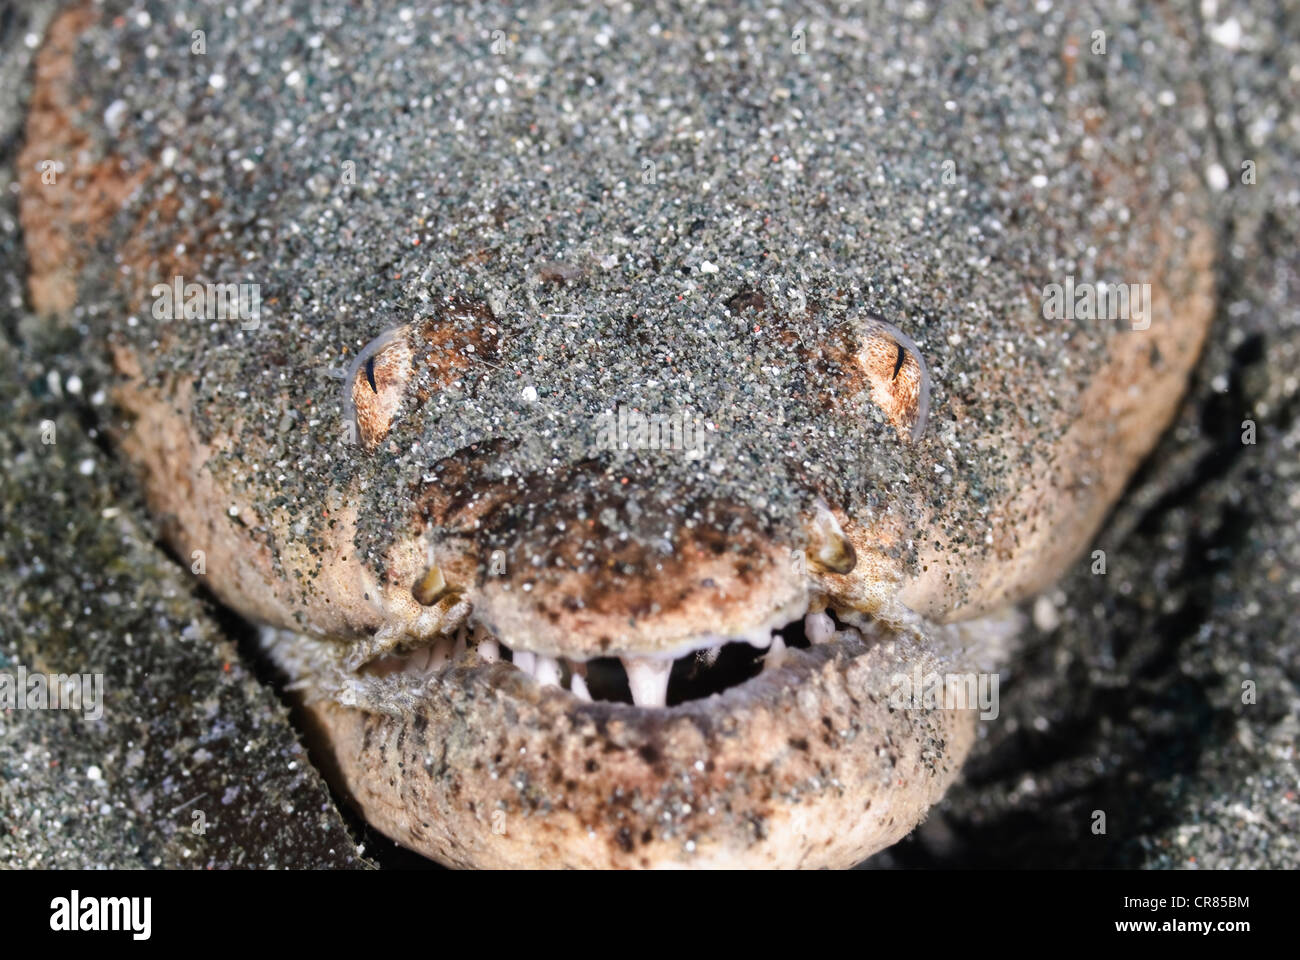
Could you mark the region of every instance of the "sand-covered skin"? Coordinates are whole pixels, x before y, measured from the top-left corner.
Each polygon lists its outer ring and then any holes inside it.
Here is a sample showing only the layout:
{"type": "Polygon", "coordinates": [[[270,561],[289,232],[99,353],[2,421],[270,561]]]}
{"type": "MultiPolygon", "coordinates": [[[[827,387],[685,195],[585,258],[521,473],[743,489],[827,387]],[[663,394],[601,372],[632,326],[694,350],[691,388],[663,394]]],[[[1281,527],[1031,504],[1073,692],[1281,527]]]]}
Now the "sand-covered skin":
{"type": "MultiPolygon", "coordinates": [[[[215,16],[180,8],[168,22],[104,15],[76,54],[93,157],[116,157],[115,178],[144,178],[129,209],[100,239],[125,261],[83,279],[98,307],[80,317],[93,331],[107,324],[139,353],[146,375],[194,377],[194,412],[204,435],[236,437],[212,472],[262,518],[279,508],[310,551],[323,537],[322,491],[365,485],[356,547],[381,576],[383,551],[410,522],[411,505],[399,493],[420,485],[431,466],[471,442],[526,433],[530,442],[487,466],[518,484],[551,458],[571,464],[598,448],[599,413],[623,406],[650,412],[690,411],[709,427],[704,458],[655,457],[654,487],[684,518],[704,476],[710,496],[756,510],[761,525],[791,528],[814,488],[850,516],[935,534],[954,564],[1021,536],[1024,517],[988,515],[1068,427],[1107,352],[1114,321],[1045,321],[1036,291],[1069,275],[1116,282],[1159,280],[1191,256],[1188,233],[1203,219],[1198,94],[1190,76],[1165,74],[1189,54],[1178,24],[1140,20],[1112,25],[1110,60],[1086,54],[1087,22],[1055,12],[996,21],[896,16],[809,25],[797,54],[794,14],[637,11],[612,26],[601,9],[504,15],[492,8],[456,8],[435,24],[392,10],[213,21],[207,54],[191,56],[178,31],[215,16]],[[338,382],[329,376],[383,329],[431,314],[450,296],[468,296],[493,307],[497,336],[461,379],[400,419],[378,456],[346,444],[338,382]],[[883,413],[861,398],[826,413],[819,401],[843,386],[805,357],[870,309],[921,344],[934,377],[930,427],[915,450],[899,442],[883,413]],[[196,280],[261,283],[261,324],[155,321],[148,291],[180,269],[196,280]],[[1004,48],[1025,44],[1042,70],[998,72],[1004,48]],[[766,311],[730,311],[727,301],[750,288],[765,294],[766,311]],[[113,56],[140,74],[123,83],[102,65],[113,56]]],[[[609,477],[636,466],[638,450],[605,460],[609,477]]],[[[544,560],[555,547],[540,530],[527,546],[544,560]]],[[[926,547],[892,545],[904,565],[926,547]]],[[[611,553],[626,520],[606,532],[611,553]]]]}
{"type": "MultiPolygon", "coordinates": [[[[1095,359],[1079,348],[1087,337],[1078,337],[1067,343],[1060,340],[1060,329],[1045,329],[1040,332],[1046,341],[1041,350],[1037,344],[1025,354],[1025,331],[1016,331],[1010,339],[1019,352],[1014,353],[996,324],[992,323],[990,311],[996,308],[996,302],[987,296],[989,288],[1003,286],[997,279],[999,264],[1005,272],[1011,270],[1003,264],[1008,257],[1013,260],[1019,243],[1022,248],[1032,240],[1035,257],[1041,253],[1041,235],[1030,238],[1017,236],[1014,224],[1010,229],[1010,237],[984,234],[971,239],[962,235],[961,227],[946,232],[927,222],[926,218],[937,215],[922,208],[918,213],[921,219],[921,226],[912,226],[911,216],[892,219],[888,225],[891,229],[871,231],[865,224],[853,224],[851,209],[847,216],[832,204],[828,216],[829,224],[820,228],[820,234],[831,232],[833,239],[829,243],[819,237],[815,213],[810,228],[807,211],[817,209],[818,196],[799,194],[807,188],[802,174],[791,184],[793,196],[783,198],[771,191],[772,180],[780,181],[784,164],[788,162],[791,155],[798,157],[800,149],[809,150],[818,142],[816,133],[801,128],[798,136],[786,135],[784,139],[779,131],[773,134],[773,147],[767,156],[750,156],[748,161],[753,172],[762,174],[765,179],[763,203],[770,205],[774,202],[783,206],[771,218],[776,224],[770,242],[766,239],[747,255],[744,249],[725,249],[717,253],[713,252],[721,241],[711,235],[710,221],[724,205],[733,204],[737,210],[745,210],[744,197],[739,195],[755,178],[736,178],[742,182],[711,185],[710,192],[717,190],[710,199],[693,201],[703,207],[708,216],[695,216],[686,203],[683,210],[672,209],[664,213],[664,200],[638,194],[635,201],[643,206],[637,213],[644,223],[659,226],[660,235],[671,226],[674,235],[684,235],[692,239],[673,242],[674,255],[679,256],[686,273],[677,272],[681,278],[675,286],[667,285],[660,275],[651,278],[652,282],[644,283],[646,270],[640,264],[653,256],[649,239],[634,242],[632,250],[612,268],[618,282],[596,291],[578,281],[562,287],[555,284],[547,284],[530,291],[527,281],[527,264],[532,263],[531,256],[551,260],[567,257],[581,261],[584,255],[594,258],[596,266],[591,272],[598,277],[608,270],[600,265],[604,250],[573,249],[586,241],[577,238],[589,238],[593,232],[588,225],[580,229],[572,221],[582,215],[575,212],[580,206],[586,209],[578,193],[570,183],[565,190],[564,178],[572,175],[573,159],[564,160],[564,143],[551,145],[552,154],[558,152],[559,162],[528,156],[526,165],[516,157],[484,156],[483,137],[477,143],[463,143],[464,138],[454,138],[449,151],[454,159],[458,153],[466,163],[472,151],[477,170],[487,165],[490,170],[497,170],[499,181],[514,184],[537,184],[543,178],[537,171],[547,166],[546,177],[561,183],[560,188],[534,189],[521,199],[522,212],[505,211],[503,224],[496,224],[495,219],[475,212],[477,202],[484,198],[463,187],[449,190],[450,198],[441,198],[430,206],[443,208],[443,213],[434,215],[444,222],[455,217],[445,211],[446,206],[472,212],[461,215],[465,225],[453,238],[445,231],[432,233],[421,242],[421,255],[416,259],[410,251],[403,253],[404,245],[394,242],[393,276],[400,273],[409,279],[409,266],[417,262],[422,271],[432,255],[435,267],[431,275],[438,278],[437,283],[447,283],[452,287],[466,287],[491,294],[486,288],[490,279],[506,278],[507,289],[501,292],[508,300],[516,296],[527,298],[530,292],[537,301],[538,313],[557,313],[572,309],[580,300],[583,323],[596,323],[595,327],[585,332],[586,336],[613,339],[626,330],[626,324],[602,329],[600,318],[593,320],[585,315],[595,302],[598,306],[609,306],[611,315],[622,316],[631,310],[632,301],[644,295],[648,305],[666,317],[691,318],[690,322],[705,325],[708,317],[716,323],[730,322],[724,313],[718,311],[718,289],[725,279],[763,282],[771,278],[778,278],[777,288],[772,295],[779,298],[784,288],[781,283],[788,277],[777,265],[764,263],[760,255],[764,248],[779,251],[783,257],[791,250],[804,250],[809,242],[822,242],[817,252],[830,264],[828,273],[834,274],[837,261],[842,263],[841,257],[866,265],[866,273],[882,274],[898,280],[899,263],[920,263],[918,270],[927,271],[927,286],[955,289],[954,304],[909,302],[903,287],[893,287],[886,282],[879,291],[871,291],[858,295],[863,299],[871,299],[895,309],[900,316],[906,316],[916,324],[907,328],[924,344],[932,366],[945,376],[934,397],[936,406],[947,404],[951,410],[954,399],[963,400],[954,385],[960,382],[963,373],[972,378],[988,377],[1005,387],[1009,381],[1015,384],[1015,390],[1003,389],[994,391],[992,400],[988,401],[990,410],[995,416],[1007,418],[1007,422],[1025,428],[1023,411],[1027,409],[1042,412],[1044,419],[1033,427],[1042,431],[1042,442],[1048,442],[1063,421],[1054,417],[1053,412],[1068,408],[1069,393],[1084,381],[1095,359]],[[468,265],[453,261],[451,252],[468,250],[470,242],[464,238],[472,234],[489,238],[482,248],[497,250],[492,256],[503,258],[506,263],[521,266],[517,277],[498,263],[471,261],[468,265]],[[1078,378],[1071,376],[1046,376],[1052,362],[1067,357],[1077,364],[1078,378]],[[1050,396],[1044,383],[1057,383],[1065,393],[1064,398],[1050,396]],[[719,266],[719,273],[715,274],[700,269],[707,258],[709,264],[719,266]],[[526,237],[531,237],[530,245],[520,245],[519,237],[513,236],[517,231],[526,237]],[[978,304],[973,311],[965,308],[965,297],[969,297],[978,304]],[[622,263],[631,263],[632,267],[619,276],[616,268],[622,263]],[[983,259],[991,248],[994,256],[987,264],[983,259]],[[692,233],[696,220],[703,220],[704,224],[692,233]],[[546,213],[552,214],[552,223],[545,224],[546,213]],[[816,239],[810,240],[802,234],[810,231],[816,239]],[[684,298],[680,302],[673,299],[679,294],[684,298]],[[871,243],[866,242],[865,236],[872,236],[871,243]],[[999,260],[996,255],[1000,252],[1004,260],[999,260]],[[836,246],[844,248],[836,253],[836,246]]],[[[286,244],[297,258],[292,264],[274,264],[270,270],[262,268],[262,272],[274,275],[294,272],[309,262],[330,264],[329,273],[321,282],[335,290],[363,290],[361,304],[352,315],[353,320],[360,314],[369,324],[365,333],[359,333],[347,344],[352,350],[382,328],[384,319],[376,315],[390,309],[400,312],[413,304],[419,293],[387,275],[381,277],[348,272],[349,263],[357,263],[356,245],[392,242],[393,235],[404,236],[398,231],[373,229],[373,224],[383,220],[377,211],[390,209],[404,185],[410,185],[411,176],[403,177],[400,171],[391,173],[375,190],[370,199],[350,199],[345,207],[348,218],[357,217],[355,226],[348,235],[353,245],[349,247],[342,239],[344,232],[330,228],[311,229],[308,221],[317,222],[320,217],[313,215],[302,219],[301,229],[309,235],[301,250],[294,249],[294,244],[286,244]]],[[[859,422],[849,425],[847,434],[836,437],[837,443],[832,447],[825,438],[818,438],[810,447],[799,449],[798,456],[807,456],[812,463],[836,464],[846,447],[862,458],[874,485],[871,491],[850,489],[844,491],[848,498],[858,498],[859,503],[878,496],[883,509],[903,509],[892,505],[908,503],[908,498],[900,495],[902,484],[896,479],[900,465],[901,447],[884,441],[894,433],[882,424],[868,424],[859,422]],[[862,434],[864,430],[872,431],[869,437],[862,434]]],[[[247,341],[238,342],[242,335],[234,328],[220,328],[215,330],[199,331],[190,345],[193,355],[185,355],[179,362],[184,369],[202,370],[208,390],[248,389],[256,394],[259,378],[266,376],[266,365],[253,363],[249,358],[255,351],[246,350],[247,341]]],[[[732,441],[727,439],[728,434],[734,434],[734,443],[744,441],[746,457],[758,457],[758,463],[742,461],[735,456],[736,447],[723,447],[717,458],[724,466],[719,477],[736,495],[761,499],[779,506],[791,492],[781,485],[782,474],[763,470],[764,459],[778,456],[778,448],[772,444],[765,445],[760,441],[769,434],[765,430],[752,431],[752,422],[742,431],[719,430],[719,441],[725,445],[732,441]],[[756,446],[749,446],[756,436],[760,439],[756,446]],[[745,464],[743,471],[738,464],[745,464]]],[[[285,436],[274,438],[286,445],[286,458],[303,465],[306,471],[335,470],[347,477],[373,470],[375,479],[386,482],[413,473],[417,465],[411,458],[400,457],[381,462],[368,460],[360,465],[354,460],[337,461],[324,465],[319,454],[322,440],[313,434],[309,424],[304,428],[301,419],[295,424],[292,416],[285,436]]],[[[729,369],[748,371],[754,376],[747,378],[743,373],[738,376],[738,384],[746,401],[745,409],[754,408],[753,399],[772,401],[789,383],[780,376],[782,360],[773,345],[764,342],[760,334],[756,334],[751,349],[742,357],[705,353],[711,369],[728,369],[728,360],[733,361],[729,369]],[[775,367],[776,373],[767,375],[767,380],[755,373],[764,365],[775,367]],[[754,355],[763,360],[763,364],[753,362],[754,355]]],[[[271,356],[281,356],[296,369],[305,367],[308,360],[321,360],[321,366],[344,365],[348,356],[343,339],[326,333],[324,342],[304,342],[300,327],[295,328],[293,309],[306,310],[300,303],[274,324],[268,322],[265,328],[256,334],[258,349],[279,348],[286,352],[267,354],[271,356]]],[[[877,128],[865,131],[874,135],[865,138],[871,149],[886,154],[907,155],[909,149],[907,124],[898,120],[906,117],[905,106],[908,96],[921,96],[914,88],[921,85],[907,80],[897,89],[889,88],[890,99],[887,104],[882,101],[881,106],[893,115],[887,118],[895,121],[886,127],[885,118],[876,118],[877,128]]],[[[617,382],[631,400],[654,409],[657,402],[661,404],[663,394],[638,393],[627,385],[624,371],[641,367],[648,354],[653,354],[665,347],[671,349],[678,332],[661,328],[655,330],[655,339],[650,345],[620,344],[610,378],[617,382]]],[[[538,354],[543,359],[535,361],[521,353],[513,359],[518,369],[521,383],[536,383],[540,386],[557,381],[556,374],[571,374],[572,368],[568,363],[556,365],[551,349],[546,342],[544,332],[532,329],[525,335],[532,337],[529,344],[540,343],[538,354]]],[[[948,481],[925,474],[919,478],[907,477],[914,496],[917,485],[922,493],[939,499],[943,503],[950,504],[959,530],[963,523],[974,523],[976,514],[969,490],[962,490],[962,497],[943,496],[949,489],[948,481]]],[[[515,395],[509,390],[485,388],[482,395],[474,397],[477,402],[466,407],[455,407],[450,416],[439,420],[440,425],[454,426],[459,424],[469,429],[484,429],[483,424],[492,417],[493,404],[515,395]]],[[[1033,177],[1032,150],[1008,149],[1009,144],[1000,138],[995,142],[986,143],[988,162],[1005,162],[1011,165],[1006,178],[1015,188],[1029,190],[1023,185],[1033,177]]],[[[1198,170],[1204,165],[1199,157],[1189,158],[1180,154],[1178,137],[1169,138],[1160,126],[1159,111],[1156,111],[1155,128],[1147,131],[1154,151],[1159,143],[1159,152],[1164,161],[1198,170]]],[[[1067,220],[1073,215],[1077,220],[1074,227],[1066,226],[1062,232],[1063,238],[1078,238],[1077,219],[1083,216],[1087,198],[1081,198],[1081,205],[1074,214],[1068,213],[1073,207],[1068,199],[1062,202],[1061,194],[1078,185],[1078,180],[1071,180],[1068,169],[1060,167],[1067,172],[1056,196],[1043,200],[1067,220]]],[[[321,405],[330,402],[335,395],[331,382],[323,378],[319,384],[294,382],[292,389],[295,393],[294,402],[288,409],[302,409],[297,404],[318,398],[321,405]]],[[[1000,473],[1007,465],[999,462],[995,450],[990,456],[967,466],[971,474],[993,491],[998,489],[1000,473]]],[[[700,409],[718,409],[721,405],[723,384],[718,382],[703,383],[696,380],[687,396],[700,409]]],[[[904,198],[916,195],[931,196],[917,188],[919,184],[882,173],[883,181],[875,186],[878,191],[888,188],[904,198]]],[[[995,100],[997,91],[1002,90],[1005,97],[1006,84],[999,85],[995,76],[991,82],[981,79],[972,80],[974,91],[963,89],[963,100],[983,95],[995,100]]],[[[279,203],[310,211],[311,207],[302,205],[301,184],[291,176],[287,183],[278,185],[284,192],[279,203]]],[[[638,183],[641,166],[636,162],[642,154],[633,149],[628,164],[632,169],[623,177],[629,182],[629,190],[643,190],[646,185],[638,183]]],[[[724,116],[727,111],[718,107],[723,97],[719,92],[711,104],[709,98],[710,89],[707,85],[700,92],[701,110],[713,109],[724,116]]],[[[828,198],[864,189],[872,185],[832,183],[833,189],[826,191],[828,198]]],[[[697,129],[704,129],[703,146],[697,148],[691,140],[691,150],[699,149],[708,152],[718,149],[717,143],[709,140],[719,134],[709,131],[707,125],[701,123],[697,129]]],[[[506,129],[486,138],[486,143],[498,145],[510,142],[509,135],[513,133],[518,138],[519,130],[506,129]]],[[[374,520],[375,528],[373,532],[376,542],[381,542],[385,522],[390,519],[377,510],[374,520]]],[[[230,69],[226,74],[230,79],[224,96],[239,95],[228,88],[246,79],[238,69],[230,69]]],[[[280,410],[267,412],[264,419],[270,433],[272,423],[278,431],[284,415],[280,410]]],[[[1117,107],[1122,109],[1131,106],[1136,110],[1143,99],[1135,93],[1132,98],[1117,97],[1117,107]]],[[[1159,78],[1148,77],[1140,79],[1145,90],[1152,97],[1160,89],[1159,78]]],[[[977,163],[982,155],[978,146],[972,151],[971,144],[962,140],[960,156],[974,155],[977,163]]],[[[618,156],[618,149],[614,149],[616,138],[611,135],[608,149],[596,152],[606,163],[610,155],[618,156]]],[[[930,451],[942,455],[945,437],[941,429],[938,435],[931,435],[930,442],[939,445],[930,451]]],[[[491,65],[478,59],[466,60],[465,70],[489,69],[491,65]]],[[[560,398],[560,414],[578,409],[572,399],[566,396],[560,398]]],[[[272,213],[267,215],[269,229],[289,229],[272,213]]],[[[283,492],[292,501],[298,478],[290,477],[283,492]]],[[[800,88],[797,76],[781,88],[791,91],[791,102],[800,88]]],[[[583,418],[570,416],[564,419],[566,438],[575,422],[581,425],[583,418]]],[[[847,98],[859,103],[869,102],[866,96],[870,91],[865,89],[847,98]]],[[[727,91],[728,109],[743,109],[735,104],[735,91],[727,91]]],[[[657,111],[646,109],[644,113],[651,124],[659,123],[657,111]]],[[[602,111],[593,109],[587,118],[595,127],[602,111]]],[[[869,114],[846,122],[865,124],[873,123],[869,114]]],[[[417,226],[404,235],[411,243],[421,232],[417,226]]],[[[323,430],[328,426],[338,426],[325,417],[316,425],[323,430]]],[[[719,56],[725,64],[728,56],[727,52],[715,52],[715,63],[719,56]]],[[[634,131],[639,125],[634,113],[628,124],[634,131]]],[[[488,100],[495,92],[495,83],[491,83],[491,94],[485,89],[483,96],[488,100]]],[[[806,155],[800,162],[813,166],[814,157],[806,155]]],[[[918,25],[918,30],[933,30],[936,24],[918,25]]],[[[740,149],[737,164],[744,164],[746,153],[740,149]]],[[[979,196],[972,198],[971,209],[979,209],[979,196]]],[[[318,151],[317,145],[323,139],[313,136],[313,153],[318,151]]],[[[751,214],[750,226],[757,227],[758,214],[751,214]]],[[[542,438],[549,440],[551,435],[548,427],[541,431],[542,438]]],[[[1121,84],[1131,81],[1121,74],[1114,82],[1121,84]]],[[[239,203],[240,191],[248,192],[242,185],[239,191],[232,191],[239,203]]],[[[538,123],[543,132],[553,128],[546,123],[538,123]]],[[[697,194],[701,185],[687,180],[697,194]]],[[[729,283],[722,291],[728,293],[736,288],[729,283]]],[[[214,416],[220,416],[221,406],[213,407],[214,416]]],[[[771,109],[786,111],[778,98],[778,105],[771,109]]],[[[624,153],[628,152],[627,144],[618,140],[624,153]]],[[[557,398],[547,394],[546,400],[553,403],[557,398]]],[[[837,483],[837,478],[833,475],[828,478],[831,484],[837,483]]],[[[1148,63],[1143,68],[1152,70],[1159,69],[1148,63]]],[[[641,38],[643,31],[632,30],[633,34],[641,38]]],[[[1170,84],[1177,90],[1184,78],[1179,78],[1179,84],[1170,84]]],[[[1030,115],[1035,112],[1033,106],[1025,108],[1030,115]]],[[[629,56],[628,63],[635,64],[635,56],[629,56]]],[[[646,149],[646,157],[658,155],[646,149]]],[[[1028,126],[1033,129],[1032,118],[1027,118],[1028,126]]],[[[588,175],[582,179],[589,184],[592,178],[588,175]]],[[[1159,56],[1152,56],[1151,62],[1159,62],[1159,56]]],[[[98,323],[94,318],[86,318],[88,323],[98,323]]],[[[495,73],[487,73],[484,78],[495,77],[495,73]]],[[[663,183],[667,183],[668,174],[665,170],[663,183]]],[[[585,78],[578,78],[582,86],[586,84],[585,78]]],[[[381,110],[382,104],[375,104],[374,109],[381,110]]],[[[292,303],[292,297],[286,297],[285,303],[292,303]]],[[[741,231],[753,235],[757,230],[741,231]]],[[[593,208],[599,209],[600,203],[593,203],[593,208]]],[[[584,330],[578,329],[578,336],[584,335],[584,330]]],[[[600,83],[608,82],[608,78],[601,78],[600,83]]],[[[488,108],[483,106],[484,113],[488,116],[488,108]]],[[[264,197],[257,198],[265,206],[264,197]]],[[[480,85],[488,86],[485,78],[480,85]]],[[[766,409],[759,402],[758,409],[766,409]]],[[[968,206],[965,199],[961,207],[968,206]]],[[[619,130],[619,137],[626,136],[619,130]]],[[[574,335],[571,331],[563,336],[574,335]]]]}

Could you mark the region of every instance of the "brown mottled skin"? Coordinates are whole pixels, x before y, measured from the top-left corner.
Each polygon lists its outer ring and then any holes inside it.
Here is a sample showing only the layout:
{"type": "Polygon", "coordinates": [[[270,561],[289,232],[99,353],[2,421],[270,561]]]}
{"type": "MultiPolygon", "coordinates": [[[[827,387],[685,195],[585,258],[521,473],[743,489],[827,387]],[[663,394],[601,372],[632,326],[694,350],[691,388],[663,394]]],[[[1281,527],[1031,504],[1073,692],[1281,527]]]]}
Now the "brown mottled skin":
{"type": "Polygon", "coordinates": [[[453,667],[437,681],[427,709],[412,720],[347,709],[325,699],[309,708],[326,739],[339,782],[372,823],[400,842],[455,866],[490,867],[810,866],[847,867],[904,836],[944,790],[974,739],[971,715],[952,711],[888,711],[883,708],[894,657],[860,646],[842,651],[819,650],[805,662],[761,676],[724,694],[721,703],[698,701],[667,710],[644,710],[621,704],[575,704],[568,692],[540,687],[507,664],[453,667]]]}
{"type": "MultiPolygon", "coordinates": [[[[964,401],[954,392],[940,414],[973,451],[1014,465],[988,506],[988,537],[958,537],[944,507],[918,493],[904,511],[845,506],[810,479],[801,507],[778,521],[720,495],[705,469],[685,477],[660,499],[654,465],[612,471],[599,459],[572,459],[521,488],[499,469],[513,439],[472,444],[438,460],[426,479],[386,493],[405,508],[377,567],[358,556],[367,499],[359,484],[321,487],[315,509],[329,520],[318,540],[306,541],[295,514],[269,497],[275,468],[234,478],[225,455],[242,462],[265,451],[230,391],[222,396],[235,416],[210,424],[197,408],[195,379],[165,368],[125,336],[107,336],[118,376],[113,399],[129,419],[116,435],[121,450],[137,464],[149,502],[181,558],[203,546],[211,590],[246,618],[279,630],[271,652],[296,678],[331,773],[371,823],[393,838],[447,864],[472,867],[849,866],[907,834],[954,779],[976,734],[973,711],[892,709],[887,701],[893,674],[970,667],[943,624],[994,614],[1051,583],[1081,550],[1173,413],[1213,311],[1212,246],[1203,190],[1190,176],[1176,205],[1154,210],[1135,192],[1132,230],[1157,239],[1144,253],[1158,320],[1146,331],[1094,327],[1088,381],[1059,408],[1040,407],[1058,428],[1049,443],[1029,438],[1024,423],[994,419],[971,400],[1001,382],[978,368],[964,401]],[[382,653],[415,649],[453,630],[467,612],[510,649],[583,660],[621,654],[680,655],[700,646],[699,634],[733,636],[798,617],[809,602],[851,614],[868,635],[789,653],[781,665],[715,697],[662,709],[581,701],[469,650],[419,688],[384,689],[355,671],[382,653]],[[634,497],[645,529],[671,525],[671,550],[660,552],[648,535],[593,556],[605,510],[625,516],[634,497]],[[448,587],[431,605],[411,595],[429,565],[431,546],[448,587]],[[484,572],[494,550],[505,553],[505,575],[484,572]],[[685,502],[693,522],[677,526],[668,513],[685,502]],[[813,506],[824,494],[842,535],[813,506]]],[[[112,237],[121,296],[146,315],[148,280],[200,272],[199,247],[239,251],[254,235],[204,235],[204,223],[181,220],[165,201],[128,204],[131,193],[161,174],[154,162],[81,150],[100,113],[80,101],[72,51],[99,17],[82,7],[57,19],[38,59],[22,166],[21,212],[30,262],[29,296],[38,311],[57,319],[93,295],[78,280],[112,237]],[[51,153],[66,157],[77,191],[46,191],[36,168],[51,153]],[[108,228],[120,208],[139,220],[108,228]]],[[[458,296],[432,318],[409,324],[351,389],[362,446],[372,458],[398,454],[397,432],[478,361],[498,360],[502,320],[479,298],[458,296]]],[[[817,370],[817,396],[828,417],[882,412],[892,444],[928,450],[909,436],[919,401],[919,361],[882,332],[844,326],[810,339],[800,317],[775,317],[761,295],[741,292],[727,304],[734,316],[753,311],[817,370]]],[[[159,354],[180,334],[161,331],[159,354]]],[[[575,279],[552,268],[548,283],[575,279]]],[[[1032,327],[1028,314],[1001,320],[1032,327]]]]}

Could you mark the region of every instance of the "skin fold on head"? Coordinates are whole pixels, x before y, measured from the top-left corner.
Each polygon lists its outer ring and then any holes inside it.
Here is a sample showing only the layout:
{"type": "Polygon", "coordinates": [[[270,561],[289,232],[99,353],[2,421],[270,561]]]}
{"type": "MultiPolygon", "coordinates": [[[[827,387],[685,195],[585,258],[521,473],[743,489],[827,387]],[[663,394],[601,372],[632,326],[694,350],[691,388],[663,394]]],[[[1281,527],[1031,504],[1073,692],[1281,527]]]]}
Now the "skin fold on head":
{"type": "Polygon", "coordinates": [[[1113,49],[1155,48],[1136,60],[1084,59],[1089,19],[1035,8],[915,22],[883,11],[818,24],[806,57],[790,49],[798,14],[684,10],[670,3],[620,15],[616,30],[595,9],[501,11],[473,5],[411,15],[324,3],[310,19],[272,13],[256,25],[224,20],[220,5],[182,4],[165,23],[108,4],[74,7],[53,21],[37,59],[19,171],[31,304],[48,322],[84,331],[112,402],[111,431],[173,550],[222,602],[261,628],[266,653],[290,679],[325,773],[370,822],[395,840],[447,864],[466,867],[851,866],[909,833],[957,775],[977,733],[978,709],[899,705],[899,677],[995,672],[1015,627],[1013,605],[1049,585],[1078,557],[1173,413],[1213,312],[1214,231],[1201,178],[1200,100],[1185,25],[1110,12],[1113,49]],[[257,285],[259,312],[221,309],[207,285],[257,285]],[[1046,288],[1066,281],[1100,297],[1049,317],[1046,288]],[[192,53],[189,25],[217,23],[204,54],[192,53]]]}

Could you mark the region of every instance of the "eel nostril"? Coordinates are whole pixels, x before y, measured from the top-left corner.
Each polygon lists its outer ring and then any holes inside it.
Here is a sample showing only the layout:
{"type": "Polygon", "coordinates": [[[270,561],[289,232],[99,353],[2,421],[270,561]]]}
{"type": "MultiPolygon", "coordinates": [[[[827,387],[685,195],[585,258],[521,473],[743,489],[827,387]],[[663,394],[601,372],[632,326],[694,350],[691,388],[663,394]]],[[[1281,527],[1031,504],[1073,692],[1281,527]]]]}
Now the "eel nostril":
{"type": "Polygon", "coordinates": [[[808,555],[814,567],[822,571],[844,575],[849,573],[855,568],[857,561],[856,550],[834,515],[826,506],[819,504],[810,530],[810,540],[808,555]]]}

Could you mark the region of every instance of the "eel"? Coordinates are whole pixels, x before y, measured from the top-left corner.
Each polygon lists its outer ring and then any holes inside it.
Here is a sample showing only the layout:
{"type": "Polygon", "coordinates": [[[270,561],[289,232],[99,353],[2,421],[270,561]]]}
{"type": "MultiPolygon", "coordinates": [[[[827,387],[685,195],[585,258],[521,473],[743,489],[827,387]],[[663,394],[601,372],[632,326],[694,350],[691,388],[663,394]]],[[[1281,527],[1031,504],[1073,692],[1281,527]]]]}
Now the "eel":
{"type": "Polygon", "coordinates": [[[103,420],[173,552],[210,594],[258,628],[263,652],[287,678],[323,772],[370,823],[402,845],[458,867],[846,867],[905,837],[957,776],[983,721],[973,704],[898,702],[904,678],[996,675],[1013,650],[1017,607],[1074,564],[1175,410],[1215,309],[1216,231],[1210,215],[1205,102],[1195,74],[1196,23],[1164,4],[1079,9],[1016,2],[996,10],[676,5],[392,8],[325,1],[267,6],[101,2],[67,8],[43,37],[26,118],[19,193],[32,310],[85,340],[86,378],[112,398],[103,420]]]}

